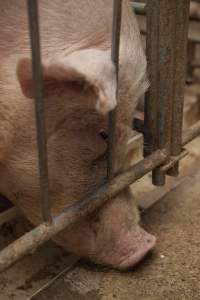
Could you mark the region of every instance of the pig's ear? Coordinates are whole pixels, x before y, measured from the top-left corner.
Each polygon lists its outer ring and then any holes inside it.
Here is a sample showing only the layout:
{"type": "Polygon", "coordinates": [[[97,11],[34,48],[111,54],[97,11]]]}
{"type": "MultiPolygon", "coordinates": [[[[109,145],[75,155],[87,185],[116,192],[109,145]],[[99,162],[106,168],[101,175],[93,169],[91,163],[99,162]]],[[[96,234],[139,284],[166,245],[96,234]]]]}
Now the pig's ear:
{"type": "Polygon", "coordinates": [[[96,107],[98,111],[104,114],[113,109],[116,105],[116,76],[115,69],[111,61],[110,51],[102,51],[95,49],[88,49],[76,51],[71,54],[67,56],[60,56],[51,61],[48,68],[48,75],[62,81],[75,81],[85,83],[93,88],[97,95],[97,99],[96,107]]]}
{"type": "MultiPolygon", "coordinates": [[[[102,51],[95,49],[88,49],[86,50],[82,50],[76,51],[67,56],[59,56],[54,58],[43,66],[43,74],[44,80],[65,81],[77,82],[91,86],[97,95],[97,100],[96,107],[98,111],[104,114],[113,109],[116,105],[116,75],[114,67],[110,57],[110,51],[102,51]]],[[[24,94],[28,97],[32,97],[32,87],[31,64],[27,62],[28,61],[24,59],[19,62],[17,73],[24,94]]]]}

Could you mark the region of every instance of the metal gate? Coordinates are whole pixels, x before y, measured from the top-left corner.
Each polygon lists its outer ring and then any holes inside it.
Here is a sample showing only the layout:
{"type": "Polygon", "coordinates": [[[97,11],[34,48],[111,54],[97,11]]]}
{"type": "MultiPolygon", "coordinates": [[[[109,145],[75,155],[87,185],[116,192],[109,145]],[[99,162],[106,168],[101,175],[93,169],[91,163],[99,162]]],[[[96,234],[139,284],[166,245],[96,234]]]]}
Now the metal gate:
{"type": "MultiPolygon", "coordinates": [[[[32,54],[32,63],[37,130],[40,176],[41,198],[41,206],[43,218],[43,223],[11,244],[0,253],[0,271],[3,271],[25,255],[33,252],[41,245],[72,223],[101,206],[115,196],[126,187],[139,179],[152,170],[153,184],[159,186],[165,184],[166,176],[178,176],[179,162],[188,152],[183,147],[200,134],[200,121],[186,131],[182,132],[183,104],[187,54],[187,46],[190,0],[147,0],[147,4],[135,3],[133,8],[140,13],[146,13],[147,19],[147,47],[148,73],[151,84],[145,100],[145,113],[144,120],[135,120],[144,135],[144,159],[116,177],[114,172],[115,160],[115,145],[117,141],[115,137],[115,131],[117,120],[116,110],[110,113],[109,120],[109,148],[107,181],[99,188],[80,199],[72,206],[67,208],[59,215],[52,217],[48,199],[48,168],[46,138],[44,119],[45,114],[43,100],[39,29],[37,0],[27,0],[32,54]]],[[[112,49],[112,59],[116,67],[116,75],[118,79],[120,33],[122,0],[113,0],[113,26],[112,49]]]]}

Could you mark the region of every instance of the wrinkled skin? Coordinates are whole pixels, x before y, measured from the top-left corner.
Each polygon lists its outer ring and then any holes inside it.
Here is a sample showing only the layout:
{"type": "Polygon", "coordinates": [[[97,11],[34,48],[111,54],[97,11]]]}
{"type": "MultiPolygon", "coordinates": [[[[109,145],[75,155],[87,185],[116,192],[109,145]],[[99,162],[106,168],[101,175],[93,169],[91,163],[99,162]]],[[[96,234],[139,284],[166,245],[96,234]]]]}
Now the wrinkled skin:
{"type": "MultiPolygon", "coordinates": [[[[107,141],[102,131],[107,132],[107,114],[116,104],[116,87],[115,70],[110,58],[112,7],[112,1],[108,0],[85,1],[71,0],[39,0],[41,36],[47,135],[49,165],[50,199],[53,214],[60,212],[67,206],[72,204],[87,192],[100,183],[106,177],[106,159],[107,141]]],[[[36,138],[29,41],[25,4],[25,0],[0,0],[1,7],[0,16],[0,36],[1,40],[0,51],[1,58],[0,94],[0,170],[1,174],[0,191],[18,206],[35,226],[41,222],[36,138]]],[[[135,265],[152,249],[155,243],[155,237],[144,231],[139,225],[138,211],[128,189],[86,218],[81,220],[55,237],[55,241],[73,253],[97,263],[121,269],[125,269],[135,265]]],[[[119,119],[117,131],[118,142],[117,150],[117,171],[127,168],[129,164],[127,160],[126,144],[130,134],[133,114],[139,98],[149,86],[146,77],[146,60],[141,46],[139,32],[136,21],[128,5],[128,1],[124,1],[121,36],[119,89],[120,99],[118,114],[119,119]]]]}

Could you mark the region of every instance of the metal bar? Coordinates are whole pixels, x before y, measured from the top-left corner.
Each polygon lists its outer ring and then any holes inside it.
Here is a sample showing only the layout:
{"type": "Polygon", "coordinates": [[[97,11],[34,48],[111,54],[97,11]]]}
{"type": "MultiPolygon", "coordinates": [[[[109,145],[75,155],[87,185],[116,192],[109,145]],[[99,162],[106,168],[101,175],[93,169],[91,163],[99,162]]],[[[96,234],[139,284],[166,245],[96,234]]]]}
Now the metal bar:
{"type": "MultiPolygon", "coordinates": [[[[171,132],[172,114],[172,102],[173,98],[174,76],[174,64],[175,54],[174,49],[175,37],[174,33],[176,26],[175,13],[176,15],[176,1],[172,0],[166,1],[160,0],[158,4],[159,31],[158,41],[158,62],[159,60],[158,75],[159,81],[156,83],[159,85],[159,89],[157,101],[157,130],[156,134],[157,140],[156,142],[158,150],[164,147],[170,152],[172,131],[171,132]]],[[[152,177],[153,183],[158,186],[165,185],[165,172],[158,168],[153,170],[152,177]]]]}
{"type": "Polygon", "coordinates": [[[170,161],[166,164],[161,167],[160,166],[161,171],[166,172],[175,166],[176,166],[177,162],[178,162],[182,159],[186,157],[189,153],[188,151],[184,149],[179,155],[173,157],[173,156],[170,157],[170,161]]]}
{"type": "MultiPolygon", "coordinates": [[[[147,53],[147,60],[148,62],[147,67],[147,71],[149,79],[151,84],[149,89],[145,98],[144,113],[144,129],[145,127],[144,136],[144,156],[148,156],[155,150],[156,140],[156,134],[155,136],[156,128],[157,101],[155,100],[158,99],[158,62],[157,58],[158,54],[157,55],[158,45],[158,33],[159,27],[157,15],[157,9],[154,9],[153,6],[154,2],[150,1],[149,0],[146,8],[147,16],[147,42],[146,40],[147,46],[146,45],[147,53]]],[[[155,0],[155,5],[157,5],[157,1],[155,0]]]]}
{"type": "Polygon", "coordinates": [[[68,226],[77,221],[82,217],[90,213],[114,197],[126,187],[142,177],[151,170],[165,162],[167,155],[165,151],[158,150],[151,155],[127,170],[113,179],[111,183],[106,183],[92,193],[88,194],[87,196],[80,200],[72,206],[63,211],[61,214],[54,218],[51,224],[43,223],[14,242],[0,252],[0,272],[5,270],[25,255],[32,253],[41,245],[68,226]]]}
{"type": "Polygon", "coordinates": [[[199,121],[196,123],[188,129],[184,131],[183,136],[182,145],[184,146],[200,135],[200,121],[199,121]]]}
{"type": "Polygon", "coordinates": [[[42,67],[41,66],[40,43],[39,30],[38,9],[38,5],[37,0],[27,0],[29,23],[30,36],[31,40],[32,60],[33,83],[33,87],[35,102],[36,125],[37,129],[37,138],[39,161],[40,184],[41,196],[41,206],[43,219],[46,223],[51,221],[51,215],[49,205],[49,195],[48,172],[48,168],[47,147],[46,140],[45,117],[45,111],[43,97],[42,67]]]}
{"type": "MultiPolygon", "coordinates": [[[[182,128],[183,116],[184,94],[184,90],[186,78],[187,54],[187,45],[189,26],[189,14],[190,0],[175,0],[175,13],[174,17],[175,19],[174,38],[173,45],[174,56],[173,71],[173,95],[172,114],[171,133],[172,131],[171,140],[170,155],[177,156],[181,153],[182,149],[182,128]]],[[[177,176],[179,173],[179,166],[178,161],[173,167],[173,168],[168,171],[168,175],[173,176],[177,176]]]]}
{"type": "Polygon", "coordinates": [[[20,212],[16,207],[12,207],[0,213],[0,227],[1,227],[6,223],[10,222],[15,219],[19,216],[20,216],[20,212]]]}
{"type": "MultiPolygon", "coordinates": [[[[145,105],[145,126],[150,132],[146,132],[145,143],[145,147],[155,150],[165,148],[170,154],[171,134],[172,108],[173,91],[174,77],[173,79],[174,67],[174,33],[176,21],[175,19],[176,5],[176,1],[172,0],[167,1],[161,0],[149,0],[147,3],[147,55],[149,66],[148,71],[151,85],[145,105]]],[[[165,184],[165,173],[160,168],[153,170],[152,178],[153,184],[160,186],[165,184]]]]}
{"type": "MultiPolygon", "coordinates": [[[[112,36],[112,41],[111,58],[115,66],[116,70],[116,78],[117,84],[116,97],[118,103],[118,84],[119,62],[119,58],[120,38],[121,26],[122,4],[122,0],[113,0],[113,15],[112,36]]],[[[108,153],[108,165],[107,172],[108,180],[110,181],[114,178],[115,172],[115,165],[116,155],[115,151],[116,145],[116,130],[117,112],[117,108],[115,108],[109,115],[108,127],[109,129],[108,153]]]]}

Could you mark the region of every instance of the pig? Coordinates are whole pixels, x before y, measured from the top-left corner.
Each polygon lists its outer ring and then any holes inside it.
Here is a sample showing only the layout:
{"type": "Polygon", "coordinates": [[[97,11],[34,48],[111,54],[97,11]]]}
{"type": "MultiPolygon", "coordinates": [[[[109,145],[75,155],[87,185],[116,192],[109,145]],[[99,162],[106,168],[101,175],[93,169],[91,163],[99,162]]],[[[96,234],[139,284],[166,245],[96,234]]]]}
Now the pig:
{"type": "MultiPolygon", "coordinates": [[[[112,0],[89,0],[85,1],[75,0],[39,0],[39,6],[42,64],[43,76],[45,113],[45,122],[47,130],[48,163],[49,169],[49,199],[53,216],[74,203],[82,196],[105,180],[107,164],[106,157],[108,140],[107,115],[116,105],[116,77],[115,68],[111,60],[112,4],[112,0]]],[[[13,202],[31,222],[35,227],[42,222],[40,200],[39,176],[33,89],[27,12],[25,0],[0,0],[0,35],[1,41],[0,50],[1,62],[0,85],[0,140],[0,169],[1,175],[0,192],[13,202]]],[[[128,187],[113,199],[92,214],[83,218],[54,237],[54,241],[70,252],[98,264],[122,270],[132,267],[144,258],[155,245],[157,239],[141,227],[138,209],[128,187]]],[[[126,158],[131,155],[127,151],[127,142],[132,132],[131,128],[134,111],[139,99],[145,92],[149,85],[146,74],[146,58],[141,44],[139,31],[136,19],[131,10],[128,0],[123,0],[120,54],[119,92],[117,135],[116,156],[116,173],[129,167],[130,161],[126,158]]]]}

